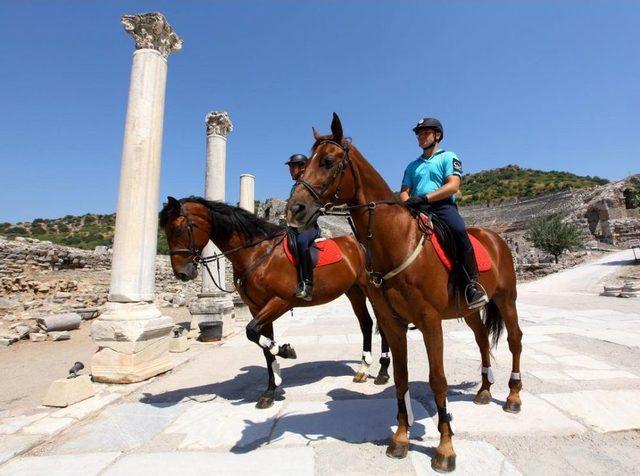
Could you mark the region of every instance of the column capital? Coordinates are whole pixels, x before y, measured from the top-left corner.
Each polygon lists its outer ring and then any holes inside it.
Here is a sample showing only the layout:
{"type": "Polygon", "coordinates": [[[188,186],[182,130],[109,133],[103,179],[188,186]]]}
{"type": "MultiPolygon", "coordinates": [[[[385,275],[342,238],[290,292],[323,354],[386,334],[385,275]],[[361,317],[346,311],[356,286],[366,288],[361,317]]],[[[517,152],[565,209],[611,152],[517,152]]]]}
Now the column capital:
{"type": "Polygon", "coordinates": [[[162,13],[155,12],[149,13],[130,15],[122,15],[121,20],[125,30],[134,38],[136,45],[136,49],[153,49],[159,51],[165,59],[169,54],[182,48],[182,41],[173,30],[162,13]]]}
{"type": "Polygon", "coordinates": [[[207,131],[207,135],[218,135],[226,138],[229,132],[233,131],[233,125],[226,111],[212,111],[207,114],[205,120],[207,131]]]}

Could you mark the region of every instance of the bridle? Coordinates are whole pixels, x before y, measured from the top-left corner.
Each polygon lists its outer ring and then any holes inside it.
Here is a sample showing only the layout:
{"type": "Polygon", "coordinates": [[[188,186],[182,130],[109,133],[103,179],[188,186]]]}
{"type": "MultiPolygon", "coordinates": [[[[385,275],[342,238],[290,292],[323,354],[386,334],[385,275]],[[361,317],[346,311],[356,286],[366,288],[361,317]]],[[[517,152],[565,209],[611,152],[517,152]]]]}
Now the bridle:
{"type": "Polygon", "coordinates": [[[237,284],[243,287],[247,276],[254,268],[268,257],[282,240],[285,236],[284,232],[273,235],[268,235],[252,242],[244,244],[226,251],[207,256],[202,256],[202,251],[197,249],[195,243],[193,229],[198,227],[191,219],[188,213],[181,209],[179,216],[185,218],[189,240],[189,247],[170,250],[170,256],[177,255],[187,255],[192,257],[193,262],[197,265],[202,264],[206,270],[215,286],[221,291],[227,293],[232,293],[236,291],[235,289],[230,290],[224,289],[221,281],[220,262],[221,259],[241,250],[253,247],[265,241],[270,240],[282,234],[282,238],[262,256],[257,259],[244,271],[243,275],[236,280],[237,284]],[[215,279],[208,264],[215,262],[217,267],[218,280],[215,279]]]}

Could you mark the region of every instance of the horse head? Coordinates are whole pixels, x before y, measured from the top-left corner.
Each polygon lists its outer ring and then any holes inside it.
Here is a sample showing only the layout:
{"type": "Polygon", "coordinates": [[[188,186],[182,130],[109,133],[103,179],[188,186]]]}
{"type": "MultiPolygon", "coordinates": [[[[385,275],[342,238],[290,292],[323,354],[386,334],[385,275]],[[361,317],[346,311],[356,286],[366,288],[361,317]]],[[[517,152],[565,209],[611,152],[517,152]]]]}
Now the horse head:
{"type": "Polygon", "coordinates": [[[305,227],[313,224],[323,212],[336,205],[348,203],[355,197],[356,189],[356,183],[355,174],[350,155],[355,149],[344,136],[341,122],[337,114],[333,113],[333,119],[331,125],[331,135],[321,135],[313,128],[314,143],[311,155],[303,173],[299,178],[287,204],[286,215],[289,225],[297,227],[305,227]]]}
{"type": "Polygon", "coordinates": [[[174,274],[177,278],[183,281],[194,280],[197,275],[197,261],[209,240],[211,225],[207,208],[200,203],[188,201],[186,199],[178,200],[170,196],[160,213],[160,225],[164,230],[169,246],[171,263],[174,274]]]}

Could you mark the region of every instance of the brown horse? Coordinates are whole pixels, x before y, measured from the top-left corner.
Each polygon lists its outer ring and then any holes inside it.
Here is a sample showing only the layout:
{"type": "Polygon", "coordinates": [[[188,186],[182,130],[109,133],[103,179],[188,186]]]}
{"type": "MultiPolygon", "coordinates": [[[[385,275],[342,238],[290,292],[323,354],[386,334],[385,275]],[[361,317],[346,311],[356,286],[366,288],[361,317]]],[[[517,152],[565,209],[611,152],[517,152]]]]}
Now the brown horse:
{"type": "MultiPolygon", "coordinates": [[[[367,381],[369,367],[372,363],[371,350],[373,322],[366,307],[364,261],[363,251],[355,238],[346,236],[335,239],[344,257],[340,262],[314,269],[315,286],[313,300],[309,302],[296,298],[293,289],[297,281],[296,269],[288,260],[281,245],[285,232],[284,228],[272,224],[240,208],[195,197],[178,200],[168,196],[168,201],[160,214],[160,225],[164,228],[171,251],[171,263],[175,276],[184,281],[197,277],[197,264],[203,261],[202,250],[210,239],[233,264],[235,286],[255,318],[247,325],[247,337],[263,348],[269,376],[267,389],[257,401],[257,408],[268,408],[273,404],[276,388],[281,382],[276,356],[284,358],[297,358],[294,349],[288,344],[278,345],[273,340],[273,321],[292,308],[325,304],[346,293],[358,320],[363,336],[363,349],[361,365],[354,378],[355,383],[367,381]]],[[[389,379],[388,370],[390,363],[389,348],[382,331],[381,367],[374,383],[380,385],[386,384],[389,379]]]]}
{"type": "Polygon", "coordinates": [[[505,323],[507,329],[509,347],[512,354],[512,373],[508,384],[510,389],[504,410],[516,413],[520,411],[521,403],[519,393],[522,387],[520,376],[521,332],[516,311],[516,280],[512,256],[505,242],[494,232],[481,228],[470,228],[469,232],[485,246],[493,262],[491,270],[480,274],[479,280],[490,298],[483,324],[479,310],[468,310],[463,299],[461,303],[448,272],[437,256],[430,241],[424,240],[413,214],[398,201],[385,181],[343,134],[342,124],[334,113],[330,135],[322,136],[313,130],[315,139],[310,160],[288,202],[287,219],[293,226],[306,226],[333,205],[346,204],[367,254],[366,265],[370,280],[367,294],[372,303],[391,348],[398,405],[398,427],[386,452],[390,457],[406,457],[409,444],[409,427],[412,422],[408,385],[406,328],[412,322],[422,333],[429,360],[429,383],[434,394],[438,415],[438,427],[441,437],[432,462],[434,470],[445,472],[455,469],[455,454],[452,443],[451,415],[446,410],[447,382],[444,369],[442,320],[462,316],[473,331],[481,352],[482,364],[482,383],[475,403],[489,403],[491,398],[490,387],[493,381],[490,365],[489,335],[493,334],[494,346],[505,323]],[[418,255],[412,262],[407,257],[418,255]]]}

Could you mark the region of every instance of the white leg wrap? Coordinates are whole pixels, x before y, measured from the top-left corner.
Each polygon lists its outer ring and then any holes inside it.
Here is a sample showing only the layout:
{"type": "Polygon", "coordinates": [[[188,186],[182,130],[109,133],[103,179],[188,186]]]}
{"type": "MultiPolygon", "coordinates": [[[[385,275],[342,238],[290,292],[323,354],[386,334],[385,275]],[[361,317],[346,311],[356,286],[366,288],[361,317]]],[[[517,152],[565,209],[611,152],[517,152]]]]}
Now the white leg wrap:
{"type": "Polygon", "coordinates": [[[404,400],[407,411],[407,415],[408,423],[409,426],[412,426],[414,422],[414,417],[412,409],[410,394],[408,388],[404,395],[404,400]]]}
{"type": "Polygon", "coordinates": [[[495,381],[495,378],[491,367],[482,367],[482,374],[486,374],[487,375],[487,379],[492,385],[495,381]]]}
{"type": "Polygon", "coordinates": [[[280,371],[280,366],[276,359],[274,360],[271,365],[274,375],[274,381],[276,386],[280,386],[282,382],[282,379],[280,371]]]}
{"type": "Polygon", "coordinates": [[[272,355],[277,355],[279,351],[279,347],[274,341],[269,338],[265,336],[261,335],[258,340],[258,344],[262,347],[269,350],[272,355]]]}
{"type": "Polygon", "coordinates": [[[520,372],[512,372],[511,375],[510,379],[513,380],[521,380],[521,376],[520,372]]]}
{"type": "Polygon", "coordinates": [[[390,358],[390,353],[388,352],[382,352],[381,354],[381,358],[390,358]]]}
{"type": "Polygon", "coordinates": [[[358,374],[363,374],[368,375],[370,365],[368,364],[363,360],[360,365],[357,371],[358,374]]]}
{"type": "Polygon", "coordinates": [[[373,358],[371,352],[363,352],[362,355],[362,359],[365,364],[370,365],[373,363],[373,358]]]}

